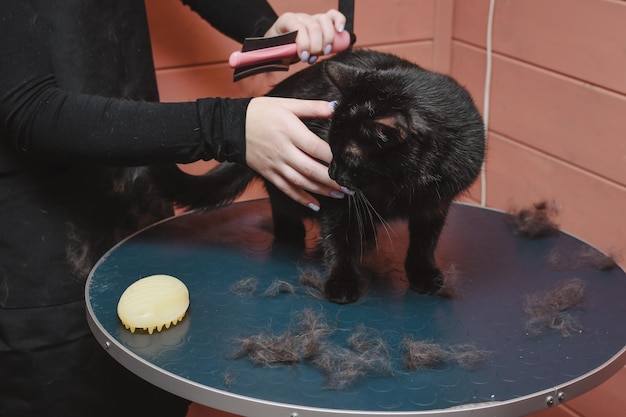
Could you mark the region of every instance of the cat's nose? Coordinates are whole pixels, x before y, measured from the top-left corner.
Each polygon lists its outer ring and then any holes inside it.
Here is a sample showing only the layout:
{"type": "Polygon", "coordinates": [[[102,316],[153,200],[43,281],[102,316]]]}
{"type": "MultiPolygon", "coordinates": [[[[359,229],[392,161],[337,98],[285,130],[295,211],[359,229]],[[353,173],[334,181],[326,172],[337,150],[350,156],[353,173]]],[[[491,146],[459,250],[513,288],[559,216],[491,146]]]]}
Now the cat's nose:
{"type": "Polygon", "coordinates": [[[354,182],[346,172],[340,168],[340,166],[333,160],[330,165],[328,170],[330,178],[337,182],[337,183],[350,189],[354,189],[354,182]]]}
{"type": "Polygon", "coordinates": [[[332,160],[329,166],[328,172],[331,179],[332,179],[339,183],[340,171],[335,160],[332,160]]]}

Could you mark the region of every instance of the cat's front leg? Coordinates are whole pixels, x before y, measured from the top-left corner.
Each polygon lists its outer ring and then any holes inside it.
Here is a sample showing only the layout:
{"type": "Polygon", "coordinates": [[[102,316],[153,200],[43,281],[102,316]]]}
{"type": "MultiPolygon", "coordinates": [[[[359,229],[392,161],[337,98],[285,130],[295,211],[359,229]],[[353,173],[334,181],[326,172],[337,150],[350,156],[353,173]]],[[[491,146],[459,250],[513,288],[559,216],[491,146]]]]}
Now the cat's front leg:
{"type": "Polygon", "coordinates": [[[306,230],[302,219],[304,217],[302,213],[304,209],[285,196],[272,185],[267,183],[266,187],[269,193],[273,223],[275,239],[280,242],[302,250],[304,249],[305,245],[306,230]]]}
{"type": "Polygon", "coordinates": [[[333,213],[326,207],[326,211],[320,219],[320,225],[321,245],[323,249],[324,262],[327,273],[327,279],[324,287],[325,297],[330,301],[341,304],[356,302],[362,294],[362,285],[359,272],[356,263],[357,255],[361,249],[361,242],[358,232],[350,222],[350,218],[345,211],[337,211],[333,213]]]}
{"type": "Polygon", "coordinates": [[[445,221],[450,204],[443,203],[441,206],[419,210],[412,214],[409,218],[409,229],[410,241],[405,262],[405,268],[411,289],[419,293],[426,294],[434,294],[443,286],[443,276],[436,264],[434,253],[445,221]]]}
{"type": "Polygon", "coordinates": [[[343,266],[332,269],[324,286],[324,293],[327,300],[340,304],[348,304],[359,300],[362,293],[362,287],[358,272],[353,265],[341,265],[343,266]]]}

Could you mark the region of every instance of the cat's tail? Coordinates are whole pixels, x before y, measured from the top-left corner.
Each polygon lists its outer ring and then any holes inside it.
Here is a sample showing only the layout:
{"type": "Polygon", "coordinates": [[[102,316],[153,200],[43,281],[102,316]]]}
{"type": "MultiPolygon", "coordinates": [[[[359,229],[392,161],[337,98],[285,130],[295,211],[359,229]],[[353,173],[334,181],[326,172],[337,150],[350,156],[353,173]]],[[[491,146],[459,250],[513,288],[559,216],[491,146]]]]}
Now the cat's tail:
{"type": "Polygon", "coordinates": [[[228,162],[224,162],[203,175],[191,175],[184,172],[174,164],[152,166],[149,168],[150,176],[162,198],[171,202],[178,206],[193,209],[213,208],[229,204],[243,192],[256,175],[253,170],[244,165],[228,162]]]}

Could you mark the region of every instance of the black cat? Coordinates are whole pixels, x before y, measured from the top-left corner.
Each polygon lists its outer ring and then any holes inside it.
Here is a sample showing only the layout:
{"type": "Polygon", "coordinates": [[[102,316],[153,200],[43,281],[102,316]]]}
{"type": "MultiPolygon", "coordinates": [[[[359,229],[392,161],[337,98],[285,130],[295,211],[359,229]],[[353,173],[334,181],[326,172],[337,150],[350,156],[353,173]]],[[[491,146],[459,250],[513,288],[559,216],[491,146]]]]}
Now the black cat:
{"type": "MultiPolygon", "coordinates": [[[[434,293],[442,286],[442,276],[434,261],[434,252],[451,203],[455,197],[473,183],[479,174],[485,153],[485,137],[482,119],[469,93],[450,77],[429,71],[396,56],[367,50],[344,52],[292,75],[276,86],[268,95],[273,96],[339,101],[331,120],[306,120],[307,127],[330,143],[333,156],[329,169],[329,176],[355,193],[344,200],[318,196],[322,209],[316,214],[289,199],[270,183],[265,181],[272,208],[275,238],[302,245],[305,235],[302,218],[315,215],[319,222],[323,259],[327,272],[325,296],[336,303],[353,303],[360,297],[362,289],[358,267],[365,245],[377,238],[374,224],[396,219],[408,220],[410,239],[405,265],[410,287],[420,293],[434,293]]],[[[155,168],[152,174],[167,198],[192,208],[209,207],[232,202],[258,174],[243,165],[224,163],[202,177],[188,176],[173,166],[155,168]]]]}

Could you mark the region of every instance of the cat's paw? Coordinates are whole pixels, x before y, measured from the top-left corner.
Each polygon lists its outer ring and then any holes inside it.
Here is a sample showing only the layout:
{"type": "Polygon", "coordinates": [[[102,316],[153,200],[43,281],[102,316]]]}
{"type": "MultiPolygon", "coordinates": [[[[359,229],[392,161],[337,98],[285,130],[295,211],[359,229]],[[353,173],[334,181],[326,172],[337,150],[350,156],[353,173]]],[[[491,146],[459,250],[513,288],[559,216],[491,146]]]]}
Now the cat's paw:
{"type": "Polygon", "coordinates": [[[360,285],[358,279],[353,279],[329,278],[324,285],[324,293],[327,300],[340,304],[346,304],[356,302],[361,296],[362,289],[360,285]]]}
{"type": "Polygon", "coordinates": [[[423,271],[417,276],[414,275],[408,276],[411,290],[421,294],[435,294],[443,287],[443,276],[441,272],[438,268],[434,268],[427,271],[423,271]]]}

